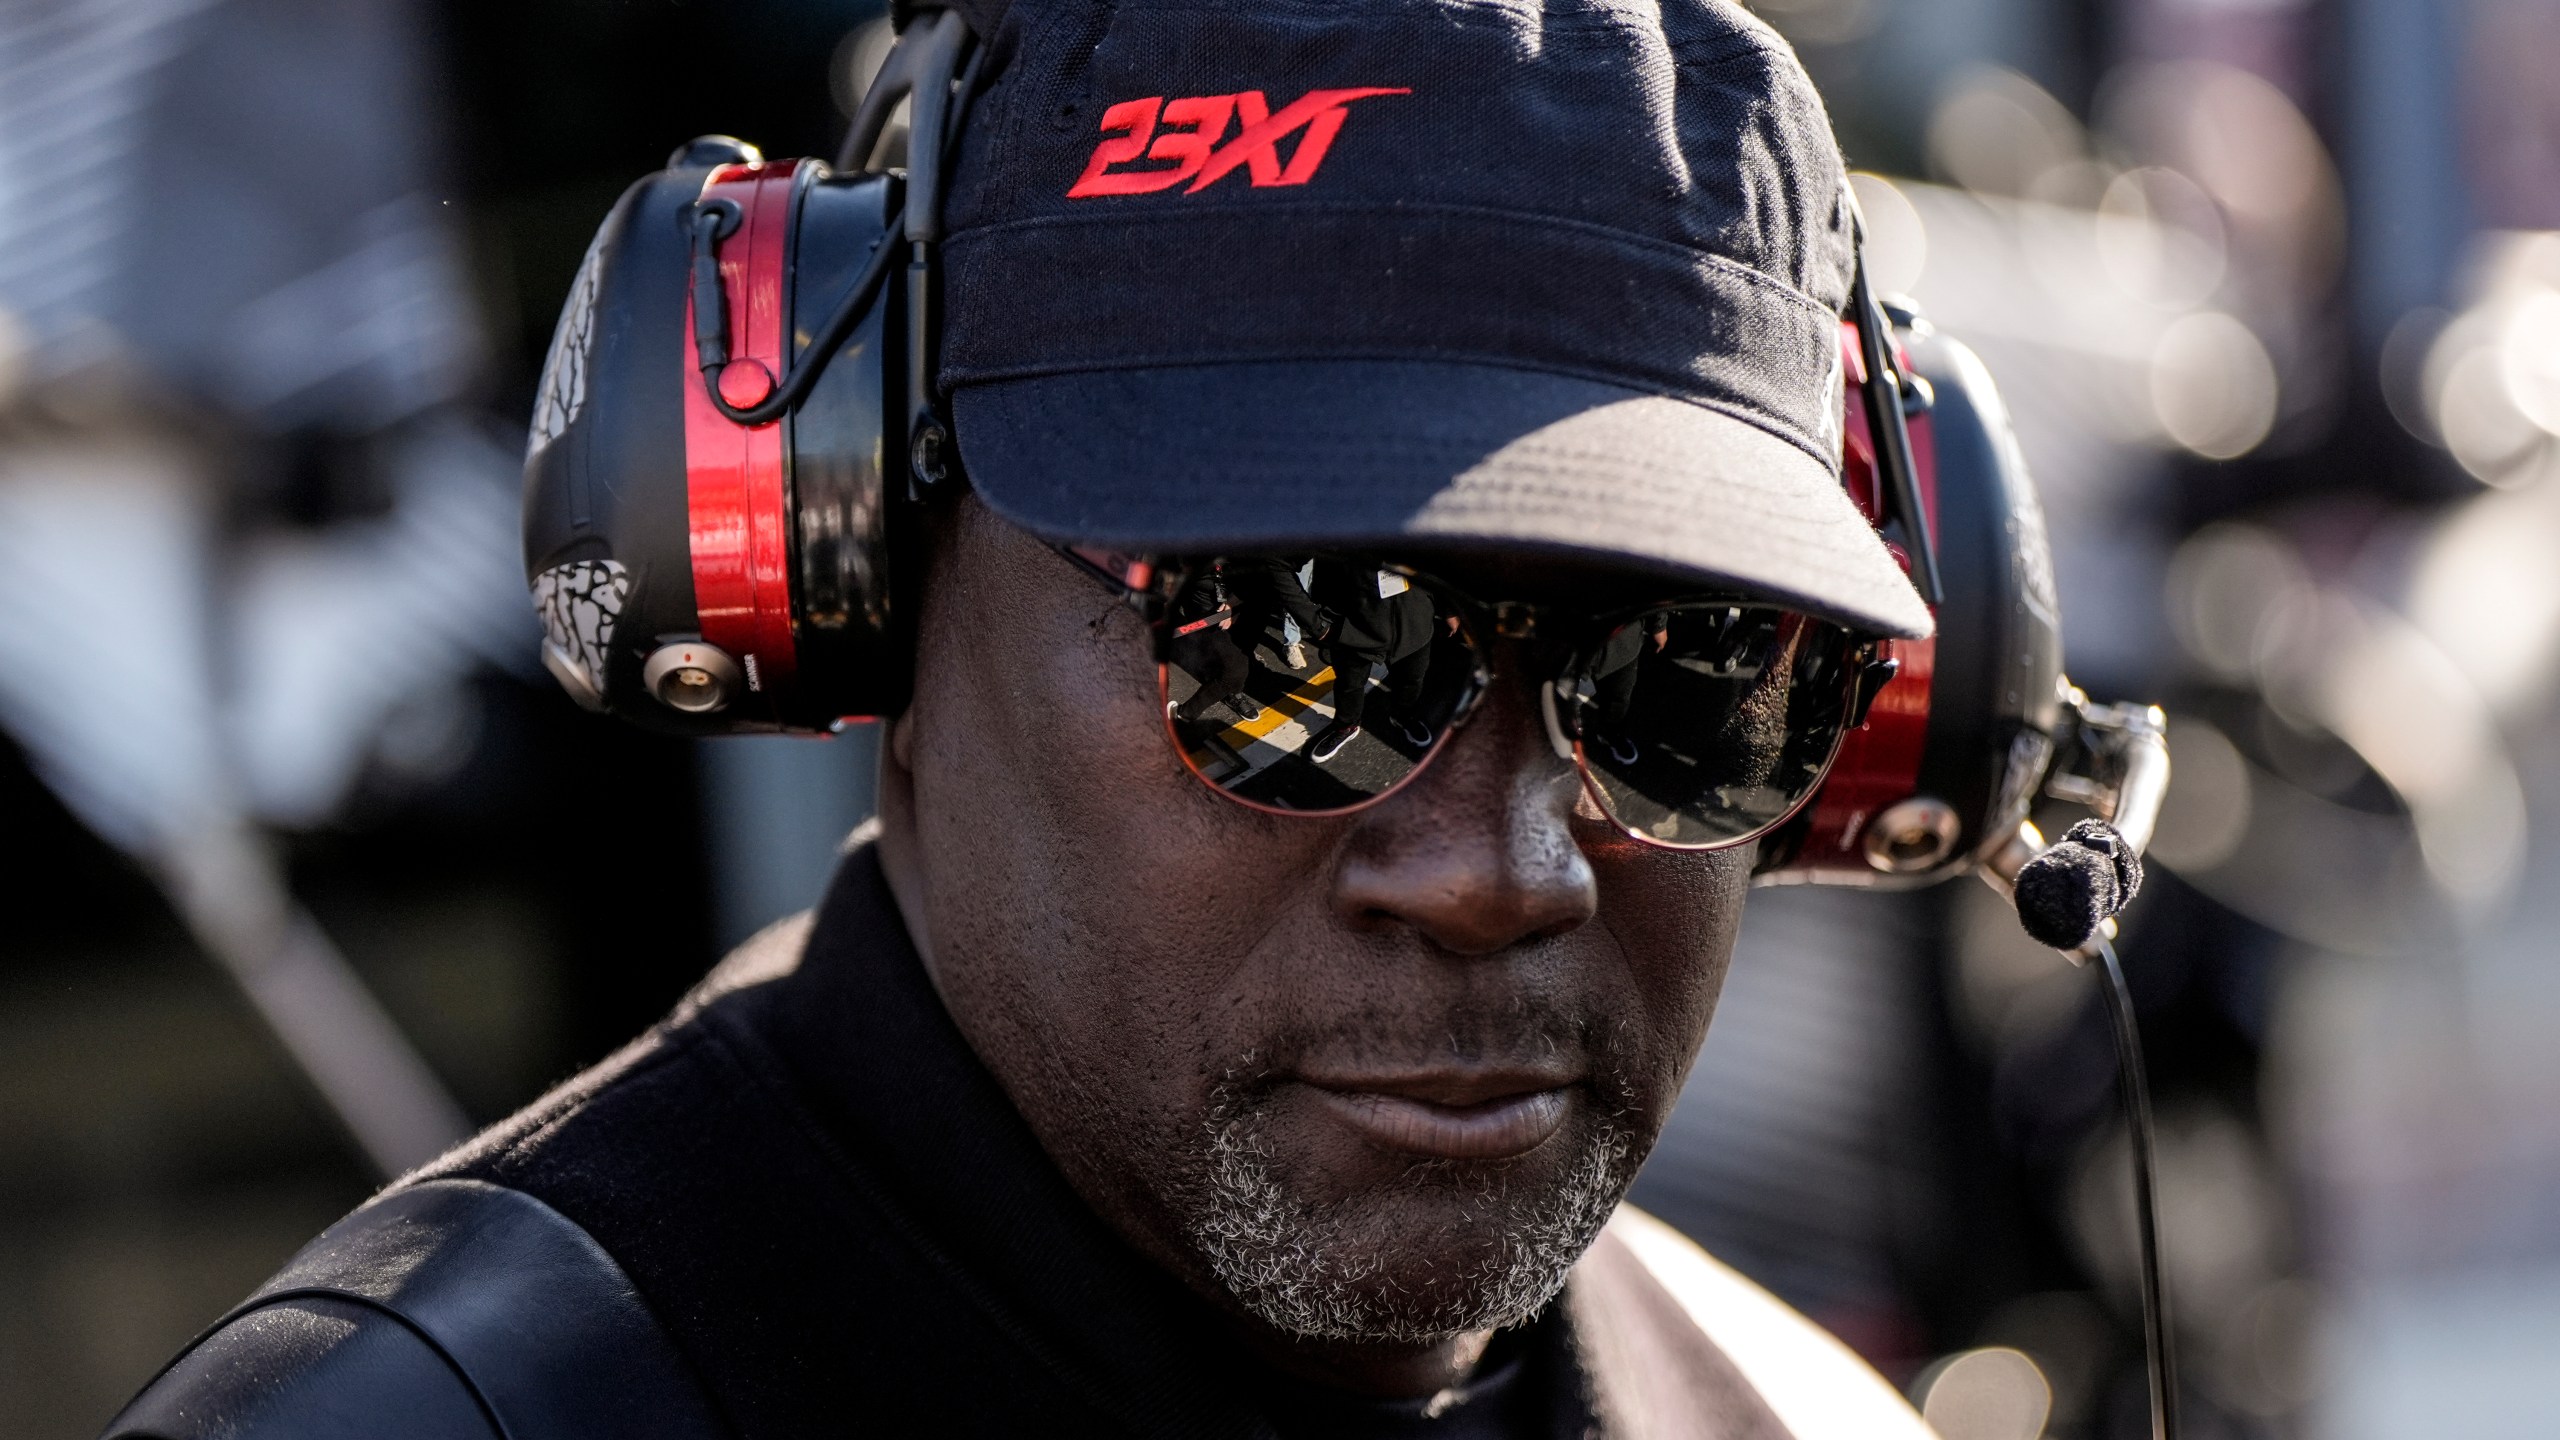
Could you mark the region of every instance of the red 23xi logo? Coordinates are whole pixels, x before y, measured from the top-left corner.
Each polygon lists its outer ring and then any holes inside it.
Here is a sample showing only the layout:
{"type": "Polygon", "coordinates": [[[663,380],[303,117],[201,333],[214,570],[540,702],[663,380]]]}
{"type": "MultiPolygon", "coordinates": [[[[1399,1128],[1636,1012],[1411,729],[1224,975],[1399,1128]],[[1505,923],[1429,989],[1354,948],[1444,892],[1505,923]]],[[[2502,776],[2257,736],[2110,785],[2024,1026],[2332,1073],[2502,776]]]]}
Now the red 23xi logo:
{"type": "Polygon", "coordinates": [[[1099,129],[1107,137],[1098,143],[1084,172],[1066,194],[1070,199],[1152,193],[1189,182],[1184,193],[1196,193],[1242,167],[1253,186],[1301,185],[1313,178],[1344,124],[1350,102],[1378,96],[1410,94],[1409,88],[1369,87],[1312,91],[1274,113],[1262,91],[1169,100],[1150,96],[1113,105],[1103,115],[1099,129]],[[1285,165],[1279,154],[1279,143],[1303,129],[1285,165]],[[1156,168],[1119,168],[1152,162],[1156,168]],[[1226,131],[1239,123],[1240,130],[1230,139],[1226,131]]]}

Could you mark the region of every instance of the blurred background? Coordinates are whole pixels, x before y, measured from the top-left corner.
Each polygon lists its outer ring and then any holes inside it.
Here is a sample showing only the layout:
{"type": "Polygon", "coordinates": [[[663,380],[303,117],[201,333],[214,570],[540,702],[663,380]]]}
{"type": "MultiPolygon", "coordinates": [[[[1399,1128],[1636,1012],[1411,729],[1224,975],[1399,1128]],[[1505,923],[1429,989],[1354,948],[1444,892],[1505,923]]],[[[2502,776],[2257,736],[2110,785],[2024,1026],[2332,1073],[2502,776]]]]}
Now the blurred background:
{"type": "MultiPolygon", "coordinates": [[[[0,961],[0,1431],[37,1440],[90,1435],[172,1351],[393,1170],[504,1114],[645,1026],[729,944],[810,901],[871,794],[872,739],[661,742],[583,715],[542,676],[515,548],[516,465],[550,326],[593,227],[622,187],[696,132],[735,132],[780,155],[831,151],[878,33],[860,0],[0,0],[0,799],[12,843],[0,961]]],[[[1822,83],[1872,226],[1877,279],[1982,353],[2006,393],[2049,510],[2072,676],[2095,696],[2166,704],[2177,775],[2126,949],[2161,1108],[2164,1228],[2196,1438],[2560,1434],[2560,979],[2542,931],[2560,896],[2560,83],[2560,0],[1761,0],[1822,83]]],[[[1697,1076],[1636,1196],[1850,1341],[1919,1401],[1948,1440],[2094,1440],[2145,1433],[2111,1049],[2090,978],[2029,944],[1987,890],[1968,883],[1918,895],[1762,890],[1697,1076]]]]}

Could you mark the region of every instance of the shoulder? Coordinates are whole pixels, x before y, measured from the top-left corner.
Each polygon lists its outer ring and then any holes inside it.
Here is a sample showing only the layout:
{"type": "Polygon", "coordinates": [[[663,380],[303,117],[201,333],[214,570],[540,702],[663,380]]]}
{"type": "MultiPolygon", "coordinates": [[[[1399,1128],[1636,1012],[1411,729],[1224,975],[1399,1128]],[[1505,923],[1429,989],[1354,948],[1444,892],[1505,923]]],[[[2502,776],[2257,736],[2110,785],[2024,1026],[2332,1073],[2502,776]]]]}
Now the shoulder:
{"type": "Polygon", "coordinates": [[[543,1171],[565,1169],[607,1179],[659,1148],[683,1148],[736,1122],[739,1103],[755,1091],[738,1052],[739,1038],[754,1033],[778,990],[792,978],[807,947],[813,917],[806,912],[775,922],[733,951],[684,997],[667,1017],[602,1061],[580,1072],[409,1177],[410,1181],[444,1178],[480,1179],[553,1197],[543,1171]]]}
{"type": "Polygon", "coordinates": [[[788,1119],[771,1113],[738,1043],[801,961],[811,925],[806,915],[779,922],[730,955],[660,1026],[405,1180],[315,1240],[254,1296],[192,1344],[117,1418],[110,1437],[421,1437],[682,1434],[656,1406],[699,1407],[689,1372],[618,1259],[633,1233],[624,1211],[662,1218],[752,1172],[788,1119]],[[626,1427],[523,1425],[511,1415],[563,1396],[575,1411],[627,1415],[626,1427]]]}
{"type": "Polygon", "coordinates": [[[1934,1440],[1934,1434],[1895,1388],[1838,1339],[1708,1254],[1674,1229],[1633,1206],[1622,1206],[1577,1274],[1577,1281],[1620,1312],[1619,1328],[1684,1327],[1707,1342],[1794,1440],[1934,1440]]]}
{"type": "Polygon", "coordinates": [[[619,1268],[584,1230],[530,1195],[471,1180],[437,1180],[396,1188],[332,1227],[155,1379],[108,1431],[114,1437],[327,1437],[364,1435],[422,1440],[555,1440],[614,1433],[694,1437],[717,1433],[697,1384],[619,1268]]]}
{"type": "Polygon", "coordinates": [[[352,1299],[302,1296],[253,1304],[228,1318],[174,1361],[106,1429],[109,1440],[290,1437],[301,1440],[496,1440],[501,1433],[462,1376],[421,1335],[387,1315],[352,1299]]]}

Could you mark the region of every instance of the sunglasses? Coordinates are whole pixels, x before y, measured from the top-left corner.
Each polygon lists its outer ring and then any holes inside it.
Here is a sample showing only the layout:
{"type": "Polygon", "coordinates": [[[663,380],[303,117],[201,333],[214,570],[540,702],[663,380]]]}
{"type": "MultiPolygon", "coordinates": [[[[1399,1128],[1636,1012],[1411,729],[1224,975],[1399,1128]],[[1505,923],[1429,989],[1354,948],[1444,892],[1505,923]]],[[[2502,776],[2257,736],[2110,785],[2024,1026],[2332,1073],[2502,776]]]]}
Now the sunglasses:
{"type": "Polygon", "coordinates": [[[1514,601],[1486,602],[1413,567],[1355,554],[1252,555],[1157,561],[1060,546],[1060,553],[1140,611],[1154,634],[1166,730],[1185,769],[1226,798],[1265,812],[1331,817],[1376,804],[1412,780],[1447,744],[1491,686],[1493,641],[1519,642],[1536,676],[1543,722],[1557,753],[1573,760],[1593,801],[1616,827],[1647,845],[1707,851],[1751,843],[1785,822],[1813,798],[1846,737],[1894,667],[1869,637],[1780,606],[1710,596],[1590,614],[1514,601]]]}

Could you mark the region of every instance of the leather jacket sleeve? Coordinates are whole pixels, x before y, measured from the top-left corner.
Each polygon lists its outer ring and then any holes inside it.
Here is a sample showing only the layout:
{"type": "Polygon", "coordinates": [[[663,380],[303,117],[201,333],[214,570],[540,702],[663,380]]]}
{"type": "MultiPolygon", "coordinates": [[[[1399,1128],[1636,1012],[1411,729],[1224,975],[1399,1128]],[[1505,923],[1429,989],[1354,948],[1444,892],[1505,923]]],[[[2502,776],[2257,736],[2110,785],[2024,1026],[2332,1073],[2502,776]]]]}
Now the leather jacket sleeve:
{"type": "Polygon", "coordinates": [[[235,1315],[183,1355],[111,1424],[107,1440],[265,1440],[501,1440],[502,1435],[463,1376],[434,1347],[402,1322],[358,1302],[323,1295],[273,1302],[235,1315]]]}
{"type": "Polygon", "coordinates": [[[724,1433],[692,1371],[611,1256],[574,1222],[524,1192],[470,1180],[435,1180],[393,1190],[332,1227],[251,1298],[181,1353],[106,1429],[109,1440],[287,1440],[586,1440],[646,1434],[660,1440],[705,1440],[724,1433]]]}

